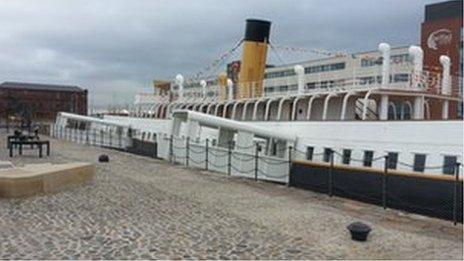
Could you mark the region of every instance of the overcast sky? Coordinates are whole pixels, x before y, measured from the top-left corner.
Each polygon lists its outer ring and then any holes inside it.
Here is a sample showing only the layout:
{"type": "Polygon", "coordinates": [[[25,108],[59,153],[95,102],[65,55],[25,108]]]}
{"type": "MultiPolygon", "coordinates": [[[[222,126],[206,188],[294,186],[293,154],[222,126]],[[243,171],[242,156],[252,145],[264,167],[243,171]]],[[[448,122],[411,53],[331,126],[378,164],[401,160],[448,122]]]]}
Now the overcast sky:
{"type": "MultiPolygon", "coordinates": [[[[328,50],[353,52],[376,49],[379,42],[385,41],[394,46],[415,44],[419,43],[420,30],[425,4],[438,1],[430,0],[305,0],[298,1],[240,0],[215,1],[203,0],[184,1],[180,0],[72,1],[42,1],[0,0],[0,81],[17,81],[79,85],[89,90],[90,104],[104,106],[111,103],[132,103],[134,94],[140,92],[151,92],[153,79],[171,79],[178,73],[191,76],[209,64],[243,37],[246,18],[262,18],[272,21],[271,39],[274,44],[308,48],[320,48],[328,50]]],[[[278,63],[282,60],[286,61],[310,59],[305,53],[292,53],[280,51],[278,55],[269,53],[270,62],[278,63]]]]}

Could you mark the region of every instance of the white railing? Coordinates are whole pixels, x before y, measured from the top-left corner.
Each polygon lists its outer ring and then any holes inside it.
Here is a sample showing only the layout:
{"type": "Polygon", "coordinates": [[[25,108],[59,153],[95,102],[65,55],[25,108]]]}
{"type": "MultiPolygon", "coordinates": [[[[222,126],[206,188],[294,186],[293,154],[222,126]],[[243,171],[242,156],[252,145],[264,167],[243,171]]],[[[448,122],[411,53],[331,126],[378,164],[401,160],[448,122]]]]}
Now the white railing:
{"type": "Polygon", "coordinates": [[[132,139],[119,133],[115,133],[101,130],[93,129],[89,129],[83,130],[72,128],[68,128],[54,124],[50,127],[50,135],[55,138],[69,141],[74,142],[80,144],[84,144],[96,146],[113,148],[124,149],[129,148],[132,144],[132,139]]]}

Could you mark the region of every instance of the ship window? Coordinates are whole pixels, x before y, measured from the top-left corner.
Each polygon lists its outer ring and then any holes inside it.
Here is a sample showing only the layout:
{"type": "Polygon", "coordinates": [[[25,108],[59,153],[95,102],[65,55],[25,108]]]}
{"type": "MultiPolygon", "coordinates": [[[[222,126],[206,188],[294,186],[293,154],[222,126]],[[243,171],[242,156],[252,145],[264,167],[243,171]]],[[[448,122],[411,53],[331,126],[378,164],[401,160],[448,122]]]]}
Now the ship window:
{"type": "Polygon", "coordinates": [[[325,162],[329,162],[330,160],[330,158],[332,150],[331,148],[324,148],[323,161],[325,162]]]}
{"type": "Polygon", "coordinates": [[[313,160],[314,148],[315,147],[309,146],[308,146],[306,150],[306,159],[309,160],[313,160]]]}
{"type": "Polygon", "coordinates": [[[346,165],[350,164],[351,156],[351,150],[349,149],[344,149],[343,152],[342,159],[342,163],[344,164],[348,164],[346,165]]]}
{"type": "Polygon", "coordinates": [[[390,169],[396,169],[397,167],[398,157],[398,153],[396,152],[389,152],[388,155],[387,168],[390,169]]]}
{"type": "Polygon", "coordinates": [[[425,168],[426,156],[425,154],[415,154],[414,158],[414,162],[413,171],[422,172],[423,172],[425,168]]]}
{"type": "Polygon", "coordinates": [[[372,166],[372,162],[374,154],[374,152],[369,150],[365,150],[367,151],[364,151],[364,158],[363,165],[367,167],[371,167],[372,166]]]}
{"type": "Polygon", "coordinates": [[[409,80],[409,75],[407,74],[395,74],[394,77],[394,82],[408,82],[409,80]]]}
{"type": "Polygon", "coordinates": [[[443,173],[446,174],[453,175],[455,171],[455,167],[457,162],[457,157],[455,156],[444,156],[443,173]]]}

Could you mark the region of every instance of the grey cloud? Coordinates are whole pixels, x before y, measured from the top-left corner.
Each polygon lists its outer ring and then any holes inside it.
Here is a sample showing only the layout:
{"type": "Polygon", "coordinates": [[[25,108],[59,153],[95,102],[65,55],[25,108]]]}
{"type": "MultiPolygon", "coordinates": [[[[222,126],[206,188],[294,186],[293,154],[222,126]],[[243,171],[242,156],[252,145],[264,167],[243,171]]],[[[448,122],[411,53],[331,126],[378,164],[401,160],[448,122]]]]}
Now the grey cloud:
{"type": "MultiPolygon", "coordinates": [[[[92,96],[91,101],[94,105],[131,102],[134,94],[141,91],[150,92],[153,78],[171,79],[177,72],[190,76],[209,63],[225,50],[229,48],[242,37],[246,17],[256,17],[273,21],[271,40],[276,44],[333,50],[359,51],[375,49],[379,42],[386,41],[398,46],[418,43],[424,6],[429,0],[406,1],[402,0],[342,0],[246,1],[216,1],[208,0],[186,1],[177,0],[169,1],[19,1],[0,1],[0,81],[10,80],[72,84],[78,84],[89,89],[92,96]]],[[[311,58],[305,54],[294,54],[286,52],[279,52],[286,62],[311,58]]],[[[271,52],[269,56],[272,63],[279,63],[277,56],[271,52]]]]}

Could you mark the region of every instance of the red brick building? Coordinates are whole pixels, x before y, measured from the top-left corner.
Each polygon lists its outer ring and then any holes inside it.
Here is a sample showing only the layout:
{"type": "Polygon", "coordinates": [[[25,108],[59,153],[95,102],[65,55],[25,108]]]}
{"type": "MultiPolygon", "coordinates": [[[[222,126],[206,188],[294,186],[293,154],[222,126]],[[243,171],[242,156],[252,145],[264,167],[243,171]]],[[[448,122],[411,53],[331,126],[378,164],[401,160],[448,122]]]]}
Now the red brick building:
{"type": "MultiPolygon", "coordinates": [[[[441,65],[439,59],[440,55],[445,55],[449,56],[451,60],[452,90],[453,95],[462,94],[462,79],[463,63],[462,59],[463,37],[463,4],[462,0],[449,1],[432,4],[425,6],[425,19],[421,26],[421,46],[424,52],[424,69],[428,71],[434,71],[441,72],[441,65]]],[[[449,108],[450,118],[462,117],[462,104],[452,103],[449,108]]],[[[440,111],[439,109],[432,111],[440,111]]]]}
{"type": "Polygon", "coordinates": [[[13,82],[5,82],[0,85],[0,121],[19,121],[23,123],[52,122],[59,111],[69,112],[83,115],[87,115],[87,90],[76,86],[42,84],[13,82]]]}

